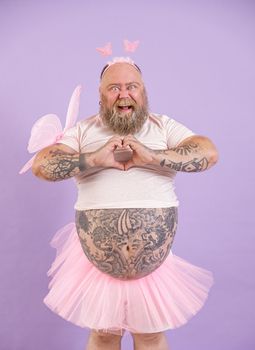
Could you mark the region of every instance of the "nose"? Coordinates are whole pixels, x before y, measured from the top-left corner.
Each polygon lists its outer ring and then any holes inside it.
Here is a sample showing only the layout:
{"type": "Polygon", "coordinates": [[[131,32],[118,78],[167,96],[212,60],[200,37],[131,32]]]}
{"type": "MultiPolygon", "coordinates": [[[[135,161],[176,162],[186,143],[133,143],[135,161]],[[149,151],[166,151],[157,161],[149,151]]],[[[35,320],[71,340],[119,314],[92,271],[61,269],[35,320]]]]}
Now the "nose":
{"type": "Polygon", "coordinates": [[[119,98],[125,98],[129,97],[129,91],[125,88],[123,89],[121,89],[119,93],[119,98]]]}

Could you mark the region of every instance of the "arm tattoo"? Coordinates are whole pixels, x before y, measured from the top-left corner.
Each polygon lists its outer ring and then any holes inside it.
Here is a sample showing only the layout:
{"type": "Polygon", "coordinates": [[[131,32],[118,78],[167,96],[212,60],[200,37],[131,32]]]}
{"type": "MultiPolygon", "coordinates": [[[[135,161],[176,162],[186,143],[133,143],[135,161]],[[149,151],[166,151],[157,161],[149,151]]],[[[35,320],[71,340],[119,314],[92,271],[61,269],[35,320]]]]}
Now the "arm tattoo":
{"type": "Polygon", "coordinates": [[[87,170],[87,166],[85,160],[85,154],[73,154],[65,152],[61,150],[55,149],[50,151],[48,157],[45,156],[43,161],[40,167],[41,172],[45,175],[45,177],[51,181],[58,181],[70,178],[76,175],[81,171],[87,170]]]}
{"type": "Polygon", "coordinates": [[[191,172],[199,172],[207,169],[209,163],[206,157],[204,157],[201,159],[195,158],[187,162],[175,162],[164,159],[160,162],[161,167],[163,167],[165,166],[171,169],[176,171],[191,172]]]}
{"type": "Polygon", "coordinates": [[[168,154],[168,151],[173,151],[178,154],[181,155],[187,155],[197,153],[199,149],[199,145],[193,142],[191,143],[180,146],[175,147],[168,150],[155,150],[153,151],[157,154],[168,154]]]}
{"type": "Polygon", "coordinates": [[[206,156],[201,155],[199,158],[199,145],[193,142],[180,146],[175,147],[168,150],[156,150],[155,152],[158,154],[163,154],[169,157],[166,157],[160,161],[160,167],[166,167],[170,169],[175,171],[192,172],[198,172],[203,171],[207,169],[209,165],[209,161],[206,156]],[[169,151],[177,153],[180,157],[180,161],[173,161],[167,158],[172,156],[170,156],[169,151]],[[196,157],[193,156],[196,154],[196,157]],[[187,159],[188,156],[188,161],[187,159]]]}
{"type": "Polygon", "coordinates": [[[175,234],[177,226],[177,207],[160,208],[154,209],[148,208],[106,209],[96,209],[76,212],[76,225],[81,244],[85,254],[90,261],[101,271],[119,279],[134,279],[146,276],[160,266],[167,256],[170,250],[175,234]]]}
{"type": "Polygon", "coordinates": [[[192,143],[188,143],[190,144],[185,144],[185,145],[173,148],[171,148],[171,150],[181,155],[188,155],[189,153],[193,153],[197,152],[198,146],[199,148],[198,144],[192,143]]]}

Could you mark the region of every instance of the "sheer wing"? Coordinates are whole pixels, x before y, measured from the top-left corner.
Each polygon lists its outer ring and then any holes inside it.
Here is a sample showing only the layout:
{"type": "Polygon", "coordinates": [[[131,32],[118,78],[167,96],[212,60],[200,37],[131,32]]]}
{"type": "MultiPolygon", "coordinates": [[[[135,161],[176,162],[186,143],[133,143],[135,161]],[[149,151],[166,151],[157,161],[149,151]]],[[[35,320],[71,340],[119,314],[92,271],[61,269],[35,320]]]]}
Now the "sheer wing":
{"type": "MultiPolygon", "coordinates": [[[[48,146],[52,145],[56,143],[62,138],[65,131],[74,125],[78,116],[79,110],[80,95],[81,91],[81,87],[79,84],[75,89],[71,97],[68,108],[66,117],[66,121],[64,131],[62,127],[60,120],[57,115],[53,114],[49,114],[45,115],[37,120],[34,124],[31,130],[31,133],[27,149],[29,153],[37,152],[48,146]]],[[[36,153],[22,168],[19,173],[22,174],[28,170],[32,166],[36,153]]]]}
{"type": "MultiPolygon", "coordinates": [[[[52,144],[56,143],[56,141],[62,137],[63,133],[61,124],[59,119],[56,115],[52,114],[47,114],[37,120],[34,124],[32,128],[30,137],[27,149],[29,153],[37,152],[42,149],[52,144]]],[[[36,155],[36,153],[22,168],[19,172],[20,175],[24,173],[31,168],[34,159],[36,155]]]]}
{"type": "Polygon", "coordinates": [[[19,172],[19,174],[23,174],[24,173],[31,168],[34,160],[36,156],[36,153],[22,168],[19,172]]]}
{"type": "Polygon", "coordinates": [[[55,143],[62,134],[62,128],[61,123],[59,119],[56,115],[52,114],[47,114],[36,121],[32,128],[30,137],[28,145],[28,152],[31,153],[36,152],[50,145],[55,143]]]}
{"type": "Polygon", "coordinates": [[[64,130],[65,131],[73,126],[74,126],[75,123],[77,119],[79,111],[80,99],[81,89],[82,89],[81,85],[78,85],[73,92],[70,100],[68,108],[66,117],[66,121],[65,125],[64,130]]]}

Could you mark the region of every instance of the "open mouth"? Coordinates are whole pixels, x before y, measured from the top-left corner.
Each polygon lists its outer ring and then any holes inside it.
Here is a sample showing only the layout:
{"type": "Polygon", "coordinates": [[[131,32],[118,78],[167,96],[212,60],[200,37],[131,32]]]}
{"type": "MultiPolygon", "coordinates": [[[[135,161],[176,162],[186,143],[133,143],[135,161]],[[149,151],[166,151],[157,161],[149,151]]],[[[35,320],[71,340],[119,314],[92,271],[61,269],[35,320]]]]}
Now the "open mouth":
{"type": "Polygon", "coordinates": [[[127,106],[118,106],[118,109],[122,111],[129,111],[133,109],[133,106],[129,105],[127,106]]]}

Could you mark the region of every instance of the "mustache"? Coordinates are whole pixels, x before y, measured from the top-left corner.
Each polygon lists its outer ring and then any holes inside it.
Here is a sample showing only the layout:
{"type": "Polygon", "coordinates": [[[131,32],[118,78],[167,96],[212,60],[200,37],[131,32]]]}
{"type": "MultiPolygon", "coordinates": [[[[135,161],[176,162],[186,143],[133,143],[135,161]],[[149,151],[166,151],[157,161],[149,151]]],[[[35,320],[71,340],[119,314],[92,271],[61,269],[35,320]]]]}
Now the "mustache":
{"type": "Polygon", "coordinates": [[[121,107],[131,107],[136,106],[136,103],[130,99],[119,99],[121,100],[117,100],[114,105],[114,106],[121,107]]]}

